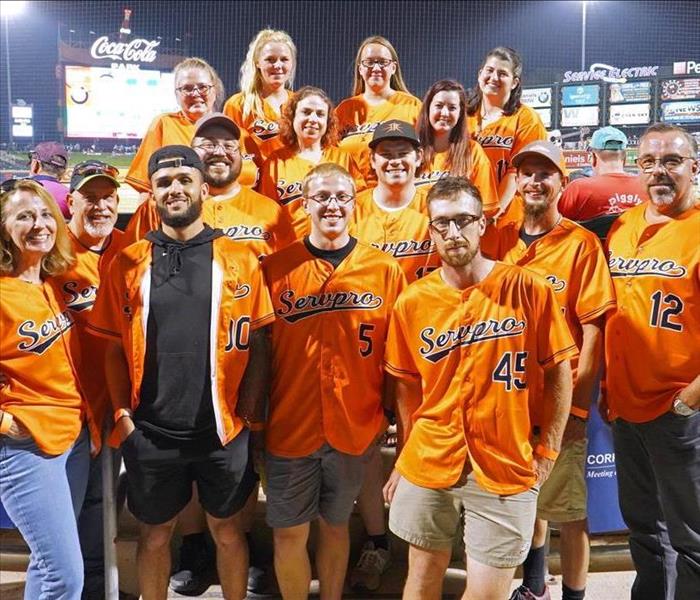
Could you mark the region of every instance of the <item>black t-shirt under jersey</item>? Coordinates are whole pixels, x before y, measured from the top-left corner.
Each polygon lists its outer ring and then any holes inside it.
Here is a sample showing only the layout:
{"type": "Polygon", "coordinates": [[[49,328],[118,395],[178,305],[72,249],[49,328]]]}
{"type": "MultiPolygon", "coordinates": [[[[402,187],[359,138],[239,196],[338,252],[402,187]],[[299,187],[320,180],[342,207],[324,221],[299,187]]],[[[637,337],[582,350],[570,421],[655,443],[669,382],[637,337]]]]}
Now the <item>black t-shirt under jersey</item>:
{"type": "Polygon", "coordinates": [[[216,430],[210,380],[211,369],[209,351],[210,339],[212,263],[212,241],[223,233],[205,225],[204,230],[188,241],[182,242],[170,238],[161,231],[150,232],[146,238],[153,243],[149,310],[147,326],[145,366],[139,405],[133,418],[138,427],[160,438],[174,442],[192,442],[208,446],[216,437],[216,430]]]}
{"type": "Polygon", "coordinates": [[[304,244],[311,254],[318,258],[324,259],[333,265],[334,269],[350,254],[357,244],[357,239],[351,236],[350,237],[348,243],[342,248],[331,250],[326,250],[315,247],[310,241],[308,235],[303,238],[304,244]]]}

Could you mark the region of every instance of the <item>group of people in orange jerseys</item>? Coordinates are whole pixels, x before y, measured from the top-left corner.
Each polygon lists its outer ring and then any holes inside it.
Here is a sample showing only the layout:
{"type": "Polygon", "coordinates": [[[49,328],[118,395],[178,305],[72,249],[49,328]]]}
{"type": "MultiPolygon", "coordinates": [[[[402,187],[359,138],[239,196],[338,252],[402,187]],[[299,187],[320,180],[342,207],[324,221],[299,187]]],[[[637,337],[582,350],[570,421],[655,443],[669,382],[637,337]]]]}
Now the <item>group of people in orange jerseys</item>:
{"type": "MultiPolygon", "coordinates": [[[[641,138],[637,165],[644,198],[617,218],[605,242],[558,211],[569,176],[561,150],[549,142],[537,113],[521,103],[522,63],[516,51],[501,46],[487,53],[471,94],[453,79],[433,83],[422,102],[407,91],[394,46],[378,35],[367,38],[357,51],[353,95],[336,106],[322,89],[308,86],[292,91],[297,47],[283,31],[263,30],[252,41],[241,71],[241,91],[223,103],[223,85],[213,68],[201,58],[187,58],[174,69],[179,112],[155,117],[125,178],[143,197],[124,234],[116,230],[119,172],[105,162],[87,161],[74,168],[67,200],[71,218],[67,225],[47,190],[29,179],[5,182],[0,200],[2,357],[0,363],[0,499],[32,550],[25,598],[101,598],[102,590],[88,588],[88,534],[98,526],[83,515],[104,433],[121,451],[127,472],[129,509],[142,524],[138,553],[140,591],[145,600],[166,598],[168,586],[184,595],[201,595],[217,575],[227,599],[267,588],[265,565],[249,552],[260,479],[266,498],[266,518],[274,537],[274,572],[283,598],[307,598],[313,572],[307,548],[312,522],[318,525],[315,564],[322,598],[342,598],[350,554],[348,521],[356,504],[368,535],[348,582],[354,590],[376,591],[392,561],[384,505],[390,503],[388,529],[410,545],[404,599],[438,599],[462,522],[467,570],[466,599],[550,599],[544,577],[547,521],[561,529],[562,600],[584,599],[589,549],[584,472],[586,422],[602,376],[601,414],[612,422],[622,510],[638,575],[631,593],[634,600],[696,597],[700,589],[700,352],[692,340],[700,330],[700,213],[691,184],[699,169],[696,140],[680,127],[654,124],[641,138]],[[388,423],[397,424],[396,464],[387,481],[381,451],[388,423]],[[169,542],[178,525],[184,538],[179,561],[172,569],[169,542]],[[523,565],[523,585],[510,590],[517,566],[523,565]]],[[[599,135],[599,157],[621,160],[622,139],[609,130],[599,135]]]]}

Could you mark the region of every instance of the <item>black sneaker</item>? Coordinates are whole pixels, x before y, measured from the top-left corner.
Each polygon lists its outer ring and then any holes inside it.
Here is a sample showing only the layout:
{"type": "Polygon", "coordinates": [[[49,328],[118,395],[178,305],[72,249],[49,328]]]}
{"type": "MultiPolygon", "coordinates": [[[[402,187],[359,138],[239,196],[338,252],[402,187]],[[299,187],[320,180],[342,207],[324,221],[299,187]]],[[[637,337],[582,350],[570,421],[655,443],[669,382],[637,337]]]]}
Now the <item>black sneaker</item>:
{"type": "Polygon", "coordinates": [[[251,565],[248,572],[247,590],[252,593],[259,594],[265,594],[270,586],[270,581],[268,568],[251,565]]]}
{"type": "Polygon", "coordinates": [[[181,595],[190,596],[199,596],[206,592],[211,585],[216,582],[216,569],[215,550],[209,548],[205,538],[205,534],[195,534],[184,537],[180,550],[177,570],[170,578],[170,588],[181,595]]]}

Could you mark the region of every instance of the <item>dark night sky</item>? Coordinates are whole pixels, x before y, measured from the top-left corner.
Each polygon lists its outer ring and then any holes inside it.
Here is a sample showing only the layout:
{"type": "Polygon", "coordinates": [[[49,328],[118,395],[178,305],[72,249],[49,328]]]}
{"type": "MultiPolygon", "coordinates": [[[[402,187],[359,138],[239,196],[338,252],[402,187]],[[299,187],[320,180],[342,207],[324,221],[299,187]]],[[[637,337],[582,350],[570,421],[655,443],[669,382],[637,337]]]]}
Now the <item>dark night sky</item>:
{"type": "MultiPolygon", "coordinates": [[[[476,72],[485,52],[498,44],[518,48],[525,60],[524,84],[554,82],[567,70],[579,70],[581,58],[581,2],[372,2],[350,1],[302,2],[185,2],[173,1],[106,2],[30,2],[27,14],[10,22],[10,53],[13,96],[34,104],[37,138],[56,136],[60,82],[56,77],[58,25],[65,34],[73,28],[75,39],[91,40],[90,30],[100,35],[118,30],[125,6],[133,9],[132,32],[137,37],[163,37],[163,46],[177,46],[212,63],[223,79],[228,93],[237,91],[238,71],[250,40],[259,29],[268,26],[288,30],[300,50],[296,86],[313,83],[325,89],[337,101],[348,95],[352,81],[352,62],[359,42],[368,35],[381,34],[391,40],[398,49],[405,78],[413,93],[420,96],[435,79],[454,77],[469,86],[474,84],[476,72]]],[[[700,2],[588,2],[586,63],[601,62],[618,66],[669,65],[678,60],[700,60],[700,2]]],[[[7,141],[7,90],[3,56],[0,83],[0,140],[7,141]]]]}

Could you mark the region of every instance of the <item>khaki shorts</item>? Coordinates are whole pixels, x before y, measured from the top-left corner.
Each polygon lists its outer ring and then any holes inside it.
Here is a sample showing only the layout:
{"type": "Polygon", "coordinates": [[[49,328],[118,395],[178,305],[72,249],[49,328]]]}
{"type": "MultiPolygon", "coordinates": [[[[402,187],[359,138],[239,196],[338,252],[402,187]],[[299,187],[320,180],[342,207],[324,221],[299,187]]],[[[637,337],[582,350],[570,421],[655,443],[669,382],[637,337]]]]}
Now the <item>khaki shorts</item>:
{"type": "Polygon", "coordinates": [[[564,523],[582,520],[587,517],[587,492],[585,478],[585,461],[588,441],[584,439],[566,444],[562,449],[550,475],[541,488],[537,504],[537,517],[556,523],[564,523]]]}
{"type": "Polygon", "coordinates": [[[483,564],[499,568],[512,568],[523,562],[529,550],[534,528],[538,490],[534,488],[518,494],[503,496],[487,492],[477,485],[472,472],[464,486],[444,489],[430,489],[415,485],[403,478],[399,482],[390,510],[389,527],[395,535],[418,547],[436,550],[450,550],[460,524],[462,510],[464,513],[464,539],[467,556],[483,564]]]}

